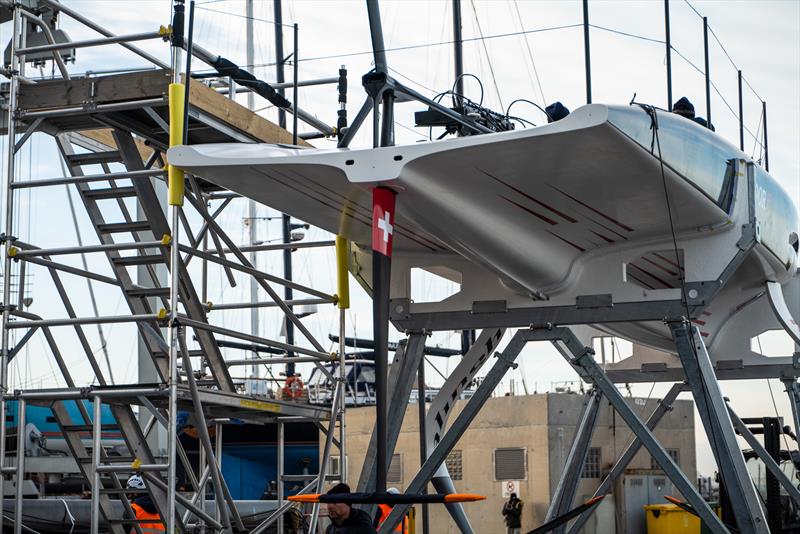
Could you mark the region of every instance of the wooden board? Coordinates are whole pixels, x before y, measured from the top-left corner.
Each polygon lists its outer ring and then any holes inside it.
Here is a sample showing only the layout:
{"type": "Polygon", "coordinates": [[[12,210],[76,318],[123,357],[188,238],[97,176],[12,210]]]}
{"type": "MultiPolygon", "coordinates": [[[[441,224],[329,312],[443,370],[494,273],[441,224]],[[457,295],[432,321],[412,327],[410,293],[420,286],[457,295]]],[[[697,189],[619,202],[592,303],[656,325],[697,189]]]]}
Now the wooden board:
{"type": "MultiPolygon", "coordinates": [[[[274,123],[260,116],[222,94],[196,80],[191,80],[189,104],[195,106],[231,126],[256,138],[265,143],[275,143],[292,144],[292,134],[274,123]]],[[[299,138],[298,145],[303,146],[313,146],[299,138]]]]}
{"type": "MultiPolygon", "coordinates": [[[[47,80],[31,85],[21,85],[18,108],[30,112],[80,106],[92,106],[113,103],[163,98],[163,102],[150,106],[163,117],[168,117],[167,91],[172,78],[169,70],[152,70],[106,76],[75,78],[68,80],[47,80]]],[[[256,140],[266,143],[292,143],[292,135],[288,131],[196,80],[191,80],[189,101],[190,105],[256,140]]],[[[53,119],[55,130],[64,131],[66,124],[58,119],[53,119]]],[[[312,146],[300,139],[298,145],[312,146]]],[[[129,112],[142,115],[137,109],[129,112]]],[[[116,114],[126,114],[124,110],[116,114]]]]}

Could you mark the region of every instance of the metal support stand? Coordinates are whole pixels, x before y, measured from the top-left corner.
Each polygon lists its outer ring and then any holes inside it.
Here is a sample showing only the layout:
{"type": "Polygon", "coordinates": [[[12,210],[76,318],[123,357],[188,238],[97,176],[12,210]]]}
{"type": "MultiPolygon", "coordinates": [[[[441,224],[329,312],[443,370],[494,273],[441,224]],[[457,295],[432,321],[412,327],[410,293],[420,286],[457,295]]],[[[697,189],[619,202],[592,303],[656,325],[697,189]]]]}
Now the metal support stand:
{"type": "Polygon", "coordinates": [[[568,328],[555,328],[551,330],[537,330],[529,333],[528,341],[551,341],[582,378],[601,390],[630,429],[641,441],[653,458],[688,502],[694,507],[701,519],[713,533],[726,534],[728,530],[710,508],[675,462],[656,439],[652,432],[640,419],[593,358],[594,352],[591,348],[584,347],[568,328]]]}
{"type": "MultiPolygon", "coordinates": [[[[584,413],[574,436],[572,445],[558,484],[552,498],[546,517],[546,521],[550,521],[568,512],[572,507],[580,480],[597,418],[602,398],[602,393],[594,388],[590,393],[584,413]]],[[[558,534],[565,532],[566,524],[553,530],[558,534]]]]}
{"type": "MultiPolygon", "coordinates": [[[[424,348],[426,335],[422,333],[412,333],[407,341],[401,341],[395,353],[394,360],[389,370],[388,383],[390,388],[387,415],[386,458],[392,457],[401,428],[416,374],[423,359],[424,348]]],[[[377,455],[376,444],[378,439],[377,430],[374,430],[366,453],[357,488],[358,492],[370,492],[375,491],[377,470],[376,461],[377,455]]],[[[365,509],[372,511],[373,506],[365,509]]]]}
{"type": "Polygon", "coordinates": [[[783,380],[786,392],[788,394],[792,412],[795,435],[799,435],[800,429],[800,385],[795,378],[783,380]]]}
{"type": "MultiPolygon", "coordinates": [[[[505,375],[507,371],[515,365],[515,360],[525,345],[524,332],[517,332],[514,337],[502,353],[494,353],[497,360],[450,427],[439,440],[438,443],[407,487],[405,493],[420,493],[444,462],[447,456],[477,415],[481,408],[505,375]]],[[[407,511],[409,505],[396,505],[379,530],[380,534],[389,534],[395,528],[407,511]]]]}
{"type": "MultiPolygon", "coordinates": [[[[603,480],[593,495],[595,497],[609,493],[617,479],[622,475],[627,467],[642,447],[642,442],[637,436],[632,441],[626,448],[623,453],[603,480]]],[[[672,405],[678,396],[685,388],[684,383],[675,383],[660,402],[646,422],[646,427],[652,432],[666,413],[672,410],[672,405]]],[[[578,534],[598,506],[594,505],[580,515],[569,529],[568,534],[578,534]]]]}
{"type": "MultiPolygon", "coordinates": [[[[426,398],[427,394],[425,380],[425,357],[419,363],[417,388],[418,408],[419,444],[420,442],[420,468],[423,464],[427,457],[426,420],[426,398]]],[[[422,521],[422,534],[429,534],[429,511],[427,503],[421,503],[422,521]]],[[[427,493],[427,486],[420,491],[423,495],[427,493]]]]}
{"type": "Polygon", "coordinates": [[[746,532],[768,532],[768,528],[758,495],[747,471],[744,459],[736,439],[732,423],[708,354],[698,330],[682,320],[669,323],[688,383],[693,395],[719,469],[729,495],[739,530],[746,532]]]}
{"type": "MultiPolygon", "coordinates": [[[[792,500],[800,507],[800,491],[781,469],[776,460],[770,453],[765,446],[760,443],[747,426],[728,405],[728,410],[733,424],[738,434],[742,436],[755,453],[762,461],[768,471],[784,489],[792,500]]],[[[765,427],[765,441],[767,438],[767,431],[765,427]]],[[[779,429],[778,435],[781,433],[781,429],[779,429]]]]}

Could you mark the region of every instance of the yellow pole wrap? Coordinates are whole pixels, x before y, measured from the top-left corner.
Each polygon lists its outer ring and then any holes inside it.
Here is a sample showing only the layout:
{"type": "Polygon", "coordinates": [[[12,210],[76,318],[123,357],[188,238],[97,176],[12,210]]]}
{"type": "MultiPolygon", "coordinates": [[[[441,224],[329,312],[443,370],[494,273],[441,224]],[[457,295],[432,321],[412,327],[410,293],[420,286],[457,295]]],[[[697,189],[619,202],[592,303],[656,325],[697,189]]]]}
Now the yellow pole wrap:
{"type": "MultiPolygon", "coordinates": [[[[169,104],[169,146],[171,147],[183,144],[184,99],[185,91],[185,85],[178,83],[171,83],[168,90],[169,104]]],[[[168,165],[168,199],[169,205],[178,206],[183,206],[184,202],[184,171],[172,165],[168,165]]]]}
{"type": "Polygon", "coordinates": [[[342,236],[336,236],[335,242],[337,265],[337,285],[338,307],[341,309],[347,309],[350,307],[349,296],[349,280],[348,257],[348,242],[346,238],[342,236]]]}

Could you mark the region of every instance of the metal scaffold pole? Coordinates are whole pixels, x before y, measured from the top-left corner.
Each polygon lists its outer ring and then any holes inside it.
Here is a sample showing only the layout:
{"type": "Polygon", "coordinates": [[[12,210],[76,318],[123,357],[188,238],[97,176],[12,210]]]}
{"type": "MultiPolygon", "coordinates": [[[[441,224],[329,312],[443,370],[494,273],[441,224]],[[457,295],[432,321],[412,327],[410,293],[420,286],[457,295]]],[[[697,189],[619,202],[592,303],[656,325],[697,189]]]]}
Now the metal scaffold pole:
{"type": "MultiPolygon", "coordinates": [[[[179,247],[180,231],[180,211],[184,201],[184,174],[182,170],[170,165],[168,169],[168,188],[170,219],[170,239],[169,332],[168,382],[169,388],[168,419],[168,467],[166,532],[176,532],[176,500],[177,476],[176,470],[177,442],[177,389],[178,375],[177,364],[179,349],[179,334],[178,307],[180,251],[179,247]]],[[[169,87],[170,137],[170,146],[183,144],[184,105],[185,86],[181,83],[181,69],[183,48],[184,2],[180,0],[175,3],[172,30],[172,82],[169,87]]]]}
{"type": "MultiPolygon", "coordinates": [[[[21,33],[20,25],[21,21],[19,7],[15,5],[13,9],[13,20],[11,44],[11,57],[9,90],[8,113],[7,161],[5,181],[5,221],[3,234],[4,244],[2,318],[2,338],[0,370],[0,414],[6,414],[6,397],[8,389],[8,377],[10,332],[8,327],[11,315],[11,257],[10,250],[14,243],[13,230],[13,191],[11,185],[14,181],[15,171],[15,154],[16,124],[15,115],[19,82],[18,77],[20,66],[24,60],[17,57],[16,50],[25,44],[19,41],[21,33]]],[[[6,455],[6,443],[7,431],[5,421],[0,427],[0,462],[4,462],[6,455]]],[[[5,496],[5,477],[0,474],[0,497],[5,496]]],[[[0,514],[0,530],[3,530],[3,514],[0,514]]],[[[15,520],[15,526],[21,523],[18,516],[15,520]]],[[[16,482],[20,486],[21,481],[16,482]]]]}

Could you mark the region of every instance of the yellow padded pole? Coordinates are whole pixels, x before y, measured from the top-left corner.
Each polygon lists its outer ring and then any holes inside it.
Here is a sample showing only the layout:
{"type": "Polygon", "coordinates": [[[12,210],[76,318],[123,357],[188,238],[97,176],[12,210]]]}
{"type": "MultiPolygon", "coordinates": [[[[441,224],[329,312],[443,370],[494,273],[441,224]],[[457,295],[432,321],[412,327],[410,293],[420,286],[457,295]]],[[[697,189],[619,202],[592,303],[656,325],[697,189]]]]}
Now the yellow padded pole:
{"type": "Polygon", "coordinates": [[[343,236],[337,235],[335,241],[337,268],[337,286],[338,306],[341,310],[350,308],[349,293],[348,245],[347,239],[343,236]]]}
{"type": "MultiPolygon", "coordinates": [[[[184,99],[185,91],[185,85],[178,83],[171,83],[168,88],[169,108],[169,146],[171,147],[183,144],[184,99]]],[[[183,206],[184,202],[184,171],[172,165],[168,165],[168,199],[169,205],[176,206],[183,206]]]]}

